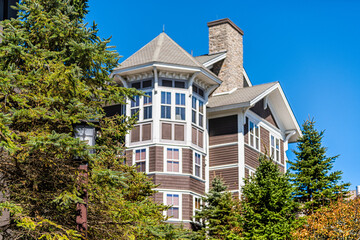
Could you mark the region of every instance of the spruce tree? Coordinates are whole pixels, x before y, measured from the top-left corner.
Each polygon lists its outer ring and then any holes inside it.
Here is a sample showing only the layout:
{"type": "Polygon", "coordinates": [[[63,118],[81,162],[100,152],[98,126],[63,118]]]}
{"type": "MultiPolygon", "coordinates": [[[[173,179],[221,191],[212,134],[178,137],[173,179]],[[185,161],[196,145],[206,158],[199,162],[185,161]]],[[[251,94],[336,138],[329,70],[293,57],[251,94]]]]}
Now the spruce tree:
{"type": "Polygon", "coordinates": [[[109,39],[101,40],[97,35],[96,24],[88,28],[84,22],[87,6],[87,0],[21,0],[19,6],[19,18],[0,22],[4,29],[1,33],[0,54],[0,152],[1,190],[7,198],[0,205],[0,209],[8,209],[12,215],[8,227],[11,231],[11,239],[80,239],[84,234],[77,231],[75,219],[77,203],[83,203],[83,189],[88,190],[88,239],[158,239],[155,235],[164,230],[162,213],[164,206],[156,204],[150,199],[155,185],[143,174],[123,164],[123,138],[135,123],[135,119],[117,115],[107,118],[103,108],[107,104],[124,104],[126,99],[143,94],[133,89],[126,89],[119,86],[109,76],[110,72],[118,63],[119,55],[108,47],[109,39]],[[91,147],[85,142],[75,138],[75,124],[87,124],[98,129],[96,145],[91,147]],[[84,181],[79,173],[79,163],[76,158],[88,164],[88,178],[84,181]]]}
{"type": "Polygon", "coordinates": [[[242,190],[242,197],[243,199],[241,204],[242,212],[243,235],[244,239],[289,239],[290,233],[295,219],[296,205],[291,196],[292,192],[292,188],[287,176],[281,173],[278,168],[269,157],[263,155],[259,157],[260,165],[256,170],[255,175],[245,179],[245,184],[242,190]]]}
{"type": "Polygon", "coordinates": [[[291,180],[295,186],[294,197],[297,202],[301,203],[302,207],[302,213],[309,214],[320,207],[328,205],[332,201],[344,196],[349,185],[349,184],[340,183],[342,171],[337,171],[331,172],[334,162],[339,156],[327,157],[326,154],[326,148],[322,146],[322,142],[324,131],[319,132],[316,130],[314,120],[306,120],[303,125],[303,136],[298,139],[297,147],[297,151],[294,151],[296,157],[296,161],[289,161],[291,173],[291,180]]]}
{"type": "Polygon", "coordinates": [[[198,211],[194,217],[196,220],[193,224],[197,230],[194,234],[193,239],[240,239],[239,230],[240,232],[238,218],[239,215],[237,210],[238,208],[238,203],[233,197],[231,192],[227,191],[227,187],[226,187],[221,179],[215,176],[211,184],[212,186],[209,192],[202,199],[202,206],[201,211],[198,211]]]}

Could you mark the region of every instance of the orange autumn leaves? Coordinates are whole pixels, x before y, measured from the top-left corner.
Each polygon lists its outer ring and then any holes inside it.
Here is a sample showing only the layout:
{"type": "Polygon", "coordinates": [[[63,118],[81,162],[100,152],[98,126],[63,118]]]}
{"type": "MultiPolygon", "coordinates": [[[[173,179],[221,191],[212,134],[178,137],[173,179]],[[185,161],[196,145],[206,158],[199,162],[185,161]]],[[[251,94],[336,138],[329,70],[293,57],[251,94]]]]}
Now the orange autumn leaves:
{"type": "Polygon", "coordinates": [[[299,228],[292,234],[295,239],[360,239],[360,198],[358,198],[351,200],[340,200],[336,202],[331,203],[328,207],[324,207],[320,209],[311,215],[306,218],[304,224],[299,228]]]}

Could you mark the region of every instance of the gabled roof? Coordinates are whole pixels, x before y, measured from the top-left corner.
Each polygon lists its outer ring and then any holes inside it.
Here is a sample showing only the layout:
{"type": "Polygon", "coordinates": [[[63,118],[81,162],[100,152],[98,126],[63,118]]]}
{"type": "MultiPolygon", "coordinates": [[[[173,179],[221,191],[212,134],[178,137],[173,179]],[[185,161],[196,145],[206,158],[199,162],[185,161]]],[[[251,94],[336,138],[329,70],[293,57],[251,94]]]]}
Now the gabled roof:
{"type": "Polygon", "coordinates": [[[221,52],[213,54],[206,54],[198,56],[195,57],[196,60],[202,64],[204,64],[219,57],[219,56],[226,55],[226,51],[222,52],[221,52]]]}
{"type": "Polygon", "coordinates": [[[233,109],[244,108],[248,109],[254,106],[258,102],[266,97],[268,104],[273,103],[269,106],[274,110],[273,112],[278,116],[280,120],[284,130],[289,137],[289,142],[296,142],[298,138],[302,135],[300,128],[298,124],[291,108],[289,104],[279,83],[280,82],[274,82],[270,83],[262,84],[254,86],[237,89],[235,89],[229,92],[216,94],[209,98],[208,103],[208,108],[207,112],[216,112],[233,109]]]}
{"type": "Polygon", "coordinates": [[[197,67],[202,67],[204,66],[200,63],[167,35],[167,34],[163,32],[143,47],[128,58],[123,62],[115,69],[121,69],[135,66],[153,62],[160,62],[186,66],[197,67]]]}
{"type": "Polygon", "coordinates": [[[256,98],[267,90],[279,83],[277,82],[273,82],[271,83],[261,84],[259,85],[243,88],[236,89],[236,90],[225,93],[216,94],[209,98],[208,104],[207,106],[211,108],[219,107],[224,106],[236,104],[245,105],[243,106],[248,105],[250,106],[251,102],[256,99],[256,98]]]}

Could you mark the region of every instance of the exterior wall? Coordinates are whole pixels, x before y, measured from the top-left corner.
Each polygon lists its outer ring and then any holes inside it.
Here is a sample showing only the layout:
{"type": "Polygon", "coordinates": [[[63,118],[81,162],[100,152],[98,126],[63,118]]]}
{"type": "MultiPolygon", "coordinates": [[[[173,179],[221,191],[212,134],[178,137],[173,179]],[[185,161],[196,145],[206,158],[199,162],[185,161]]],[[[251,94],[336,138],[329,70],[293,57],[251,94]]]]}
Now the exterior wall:
{"type": "Polygon", "coordinates": [[[173,175],[149,174],[149,176],[152,177],[154,183],[158,185],[158,184],[161,185],[157,188],[164,190],[187,190],[202,195],[204,195],[205,191],[205,181],[200,181],[197,179],[193,177],[189,176],[177,175],[179,176],[173,175]]]}
{"type": "Polygon", "coordinates": [[[208,22],[209,32],[209,54],[212,54],[221,52],[226,51],[226,57],[221,65],[215,66],[219,69],[215,69],[219,77],[223,82],[220,87],[216,89],[215,93],[226,92],[231,90],[237,87],[241,89],[244,85],[243,72],[243,34],[242,30],[237,27],[234,23],[227,19],[217,20],[219,21],[208,22]]]}
{"type": "Polygon", "coordinates": [[[157,146],[155,147],[150,147],[149,150],[149,172],[162,172],[164,168],[163,165],[163,147],[157,146]]]}
{"type": "Polygon", "coordinates": [[[225,165],[238,163],[238,146],[239,145],[235,144],[234,145],[219,147],[214,148],[210,148],[209,153],[209,163],[210,167],[225,165]]]}
{"type": "Polygon", "coordinates": [[[235,168],[230,168],[215,170],[210,170],[210,182],[217,176],[221,178],[225,183],[228,188],[228,190],[239,190],[239,184],[238,186],[239,181],[238,174],[238,167],[233,167],[235,168]]]}
{"type": "Polygon", "coordinates": [[[264,99],[263,99],[256,103],[254,107],[250,108],[251,112],[252,111],[270,123],[277,128],[279,128],[271,111],[269,107],[268,106],[265,110],[264,107],[264,99]]]}
{"type": "Polygon", "coordinates": [[[193,212],[193,196],[189,194],[182,194],[182,205],[183,207],[182,212],[182,216],[183,220],[192,220],[193,212]]]}

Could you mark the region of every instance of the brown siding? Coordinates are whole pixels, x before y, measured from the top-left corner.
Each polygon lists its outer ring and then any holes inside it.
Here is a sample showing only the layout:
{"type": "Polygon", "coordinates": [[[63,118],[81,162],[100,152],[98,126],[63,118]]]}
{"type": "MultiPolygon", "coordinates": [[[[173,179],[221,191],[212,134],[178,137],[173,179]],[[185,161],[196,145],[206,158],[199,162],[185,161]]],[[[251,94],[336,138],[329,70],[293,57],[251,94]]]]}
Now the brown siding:
{"type": "Polygon", "coordinates": [[[192,208],[193,203],[192,196],[188,194],[182,194],[182,216],[183,220],[191,220],[192,216],[192,208]]]}
{"type": "Polygon", "coordinates": [[[159,188],[166,189],[188,190],[193,191],[199,194],[203,195],[205,191],[205,183],[198,180],[189,176],[185,176],[165,175],[151,174],[148,176],[152,177],[153,182],[156,184],[160,184],[159,188]]]}
{"type": "Polygon", "coordinates": [[[151,124],[143,124],[142,127],[142,141],[152,140],[151,139],[151,124]]]}
{"type": "Polygon", "coordinates": [[[283,166],[278,165],[280,172],[285,173],[285,170],[283,166]]]}
{"type": "Polygon", "coordinates": [[[212,148],[210,148],[209,153],[209,159],[210,167],[215,166],[230,164],[238,163],[238,146],[237,144],[235,145],[227,146],[212,148]]]}
{"type": "Polygon", "coordinates": [[[260,136],[261,148],[261,152],[263,153],[265,153],[269,154],[270,152],[270,145],[269,141],[270,136],[269,135],[269,131],[265,129],[262,127],[260,127],[260,136]]]}
{"type": "Polygon", "coordinates": [[[249,176],[249,169],[245,168],[245,178],[248,178],[249,176]]]}
{"type": "Polygon", "coordinates": [[[245,155],[245,164],[255,169],[259,166],[259,160],[258,162],[259,154],[257,151],[246,145],[244,145],[245,155]]]}
{"type": "Polygon", "coordinates": [[[198,146],[202,148],[203,146],[203,132],[199,130],[198,131],[198,146]]]}
{"type": "Polygon", "coordinates": [[[234,167],[236,168],[229,168],[225,169],[217,170],[210,171],[210,182],[212,181],[215,176],[220,176],[228,187],[228,190],[234,190],[239,189],[238,184],[239,180],[238,173],[238,167],[234,167]]]}
{"type": "Polygon", "coordinates": [[[193,144],[197,144],[197,129],[193,127],[192,128],[192,142],[193,144]]]}
{"type": "Polygon", "coordinates": [[[284,144],[283,140],[280,140],[280,150],[281,162],[283,165],[285,161],[284,150],[284,144]]]}
{"type": "Polygon", "coordinates": [[[172,133],[171,131],[172,125],[168,123],[162,123],[162,139],[171,140],[172,138],[172,133]]]}
{"type": "Polygon", "coordinates": [[[125,161],[126,165],[127,165],[131,166],[132,164],[132,155],[133,151],[131,150],[126,150],[125,157],[126,155],[126,159],[125,161]]]}
{"type": "Polygon", "coordinates": [[[273,125],[278,128],[278,127],[277,123],[276,123],[271,111],[269,107],[268,106],[265,110],[264,107],[264,101],[263,99],[256,103],[254,107],[250,108],[251,112],[252,111],[267,121],[273,125]]]}
{"type": "Polygon", "coordinates": [[[184,135],[185,129],[184,125],[175,124],[175,137],[174,135],[175,140],[180,141],[184,141],[184,135]]]}
{"type": "Polygon", "coordinates": [[[237,125],[237,115],[234,115],[225,117],[210,119],[209,122],[209,135],[210,137],[214,136],[218,136],[225,135],[234,134],[238,132],[237,125]]]}
{"type": "Polygon", "coordinates": [[[213,136],[209,137],[209,144],[212,145],[221,144],[226,143],[237,142],[238,138],[238,134],[236,133],[234,134],[229,134],[225,135],[213,136]]]}
{"type": "Polygon", "coordinates": [[[153,197],[154,202],[159,203],[163,203],[163,193],[162,192],[158,192],[154,194],[153,197]]]}
{"type": "Polygon", "coordinates": [[[131,131],[131,142],[136,142],[140,141],[140,126],[135,126],[131,131]]]}
{"type": "Polygon", "coordinates": [[[149,172],[155,172],[153,171],[162,172],[163,170],[163,147],[149,147],[149,172]]]}
{"type": "Polygon", "coordinates": [[[183,148],[182,151],[182,169],[183,173],[187,173],[192,174],[193,172],[193,154],[191,149],[187,149],[183,148]]]}

